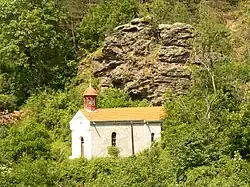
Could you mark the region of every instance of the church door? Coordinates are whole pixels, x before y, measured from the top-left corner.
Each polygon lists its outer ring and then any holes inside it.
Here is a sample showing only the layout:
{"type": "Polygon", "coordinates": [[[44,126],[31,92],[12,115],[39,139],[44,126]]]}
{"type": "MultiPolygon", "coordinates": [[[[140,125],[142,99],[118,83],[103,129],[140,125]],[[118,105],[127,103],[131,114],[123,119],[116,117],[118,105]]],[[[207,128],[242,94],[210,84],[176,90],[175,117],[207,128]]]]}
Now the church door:
{"type": "Polygon", "coordinates": [[[84,158],[84,138],[83,137],[79,138],[81,139],[81,158],[84,158]]]}

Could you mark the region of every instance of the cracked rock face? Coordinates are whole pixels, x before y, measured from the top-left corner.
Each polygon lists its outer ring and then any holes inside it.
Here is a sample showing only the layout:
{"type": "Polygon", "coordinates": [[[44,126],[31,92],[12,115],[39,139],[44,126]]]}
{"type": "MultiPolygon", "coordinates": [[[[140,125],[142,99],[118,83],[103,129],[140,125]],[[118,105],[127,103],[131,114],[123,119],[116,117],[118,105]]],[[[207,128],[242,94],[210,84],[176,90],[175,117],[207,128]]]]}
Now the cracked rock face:
{"type": "Polygon", "coordinates": [[[171,24],[161,24],[154,28],[147,20],[135,19],[129,24],[123,25],[116,28],[114,33],[105,39],[101,56],[94,58],[92,63],[94,71],[94,76],[100,79],[100,88],[114,87],[119,88],[129,93],[131,97],[135,99],[140,98],[146,98],[154,105],[158,105],[162,104],[164,94],[167,88],[171,89],[177,94],[185,94],[190,84],[190,72],[188,66],[188,61],[192,47],[192,41],[194,37],[192,25],[180,23],[171,24]]]}

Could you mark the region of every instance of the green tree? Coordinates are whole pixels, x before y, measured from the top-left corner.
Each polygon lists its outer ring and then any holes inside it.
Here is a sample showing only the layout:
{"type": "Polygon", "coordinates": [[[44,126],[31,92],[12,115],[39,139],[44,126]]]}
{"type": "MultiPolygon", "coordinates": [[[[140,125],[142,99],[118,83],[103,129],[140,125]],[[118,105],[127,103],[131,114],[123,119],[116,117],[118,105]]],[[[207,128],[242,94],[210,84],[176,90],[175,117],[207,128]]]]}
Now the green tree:
{"type": "Polygon", "coordinates": [[[74,48],[70,34],[65,26],[67,22],[67,17],[62,8],[53,1],[23,1],[19,0],[15,1],[1,0],[0,3],[0,72],[0,86],[7,80],[8,84],[1,88],[0,94],[14,94],[18,99],[18,103],[19,105],[35,90],[46,85],[57,89],[62,88],[65,82],[70,77],[74,76],[75,67],[75,63],[72,63],[74,58],[74,48]]]}
{"type": "Polygon", "coordinates": [[[107,1],[105,0],[90,8],[88,12],[79,25],[77,31],[77,35],[79,43],[79,47],[87,52],[91,52],[95,50],[100,46],[103,41],[106,34],[110,34],[115,27],[121,24],[125,24],[135,17],[138,11],[137,4],[135,0],[115,0],[107,1]]]}

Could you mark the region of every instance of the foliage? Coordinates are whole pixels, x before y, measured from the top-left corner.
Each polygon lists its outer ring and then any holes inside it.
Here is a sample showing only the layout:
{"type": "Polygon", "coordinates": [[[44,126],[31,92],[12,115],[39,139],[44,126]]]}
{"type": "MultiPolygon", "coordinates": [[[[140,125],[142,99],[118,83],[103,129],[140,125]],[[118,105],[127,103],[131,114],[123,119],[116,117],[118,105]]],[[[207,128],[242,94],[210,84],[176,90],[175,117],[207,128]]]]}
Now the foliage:
{"type": "Polygon", "coordinates": [[[37,159],[33,161],[28,157],[26,157],[18,164],[13,168],[13,172],[9,175],[11,183],[7,185],[12,186],[38,186],[36,185],[43,186],[52,186],[54,185],[54,181],[56,178],[56,173],[53,173],[54,169],[53,170],[53,165],[49,160],[41,159],[37,159]]]}
{"type": "Polygon", "coordinates": [[[140,101],[141,100],[137,100],[133,101],[132,100],[127,93],[122,91],[122,90],[115,88],[110,88],[106,89],[98,95],[97,100],[97,107],[102,108],[106,108],[125,107],[129,107],[134,106],[134,107],[138,106],[141,107],[145,106],[149,106],[149,102],[145,99],[140,101]]]}
{"type": "Polygon", "coordinates": [[[33,160],[43,157],[45,158],[49,158],[50,156],[50,142],[49,135],[45,128],[41,125],[33,123],[34,124],[27,124],[21,127],[14,127],[10,128],[10,129],[7,136],[0,141],[1,144],[0,151],[3,157],[1,158],[9,161],[7,162],[17,162],[24,157],[28,156],[33,160]]]}
{"type": "Polygon", "coordinates": [[[7,137],[8,135],[8,127],[4,126],[0,126],[0,139],[3,139],[7,137]]]}
{"type": "Polygon", "coordinates": [[[228,158],[223,158],[221,162],[216,164],[217,165],[209,166],[201,166],[196,168],[189,171],[187,175],[187,180],[185,183],[186,185],[191,186],[195,185],[196,186],[249,186],[249,177],[247,177],[247,173],[248,173],[250,168],[249,167],[250,165],[239,157],[238,157],[236,153],[235,158],[232,159],[228,158]]]}
{"type": "Polygon", "coordinates": [[[190,23],[193,21],[196,16],[196,12],[197,8],[196,7],[199,1],[197,2],[191,0],[191,2],[187,1],[177,1],[171,0],[167,1],[161,0],[153,0],[152,2],[145,4],[140,5],[140,13],[142,17],[149,16],[153,17],[153,22],[158,24],[167,23],[181,22],[190,23]]]}
{"type": "Polygon", "coordinates": [[[0,94],[0,111],[8,110],[13,111],[16,107],[16,97],[14,95],[10,95],[0,94]]]}
{"type": "Polygon", "coordinates": [[[107,146],[108,155],[110,155],[112,157],[118,157],[120,152],[120,151],[117,147],[113,146],[109,146],[108,148],[107,146]]]}
{"type": "Polygon", "coordinates": [[[121,24],[125,24],[133,18],[134,18],[137,13],[137,5],[135,0],[112,0],[110,1],[102,1],[97,5],[90,8],[87,14],[83,19],[79,25],[77,29],[77,36],[79,39],[79,45],[81,48],[91,52],[99,47],[104,39],[105,35],[109,33],[117,26],[121,24]]]}
{"type": "Polygon", "coordinates": [[[85,183],[86,179],[86,171],[87,173],[86,167],[87,163],[86,160],[82,159],[69,160],[67,159],[62,162],[56,164],[56,171],[58,174],[58,176],[55,182],[56,184],[56,186],[71,186],[69,187],[79,186],[85,183]]]}
{"type": "Polygon", "coordinates": [[[68,142],[65,142],[57,140],[58,141],[53,141],[51,144],[51,159],[52,159],[58,162],[61,162],[68,159],[69,155],[71,155],[71,147],[70,147],[68,142]]]}
{"type": "Polygon", "coordinates": [[[43,86],[48,85],[54,88],[62,88],[64,84],[68,79],[67,77],[71,77],[74,75],[75,65],[72,60],[74,59],[74,48],[70,38],[70,35],[64,27],[62,26],[66,24],[66,15],[61,8],[54,4],[54,1],[23,1],[19,0],[15,1],[1,0],[0,5],[0,68],[1,66],[0,76],[4,78],[9,83],[0,91],[9,94],[13,94],[17,97],[19,105],[33,92],[38,88],[43,86]]]}
{"type": "Polygon", "coordinates": [[[24,119],[28,121],[26,123],[34,122],[43,125],[46,129],[50,131],[51,136],[55,141],[59,139],[63,141],[70,141],[70,131],[68,127],[70,120],[77,111],[82,105],[82,89],[77,87],[78,88],[63,92],[59,91],[55,92],[51,90],[46,90],[42,92],[38,95],[33,95],[28,101],[24,109],[28,113],[29,118],[24,119]]]}

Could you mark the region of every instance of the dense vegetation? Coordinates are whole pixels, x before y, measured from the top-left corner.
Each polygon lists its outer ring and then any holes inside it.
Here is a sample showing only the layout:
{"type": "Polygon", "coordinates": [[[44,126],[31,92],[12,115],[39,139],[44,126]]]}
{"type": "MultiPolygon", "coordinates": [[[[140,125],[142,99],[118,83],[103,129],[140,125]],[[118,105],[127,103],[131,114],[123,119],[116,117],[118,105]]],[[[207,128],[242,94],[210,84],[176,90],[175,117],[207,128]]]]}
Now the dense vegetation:
{"type": "MultiPolygon", "coordinates": [[[[0,0],[0,110],[24,110],[26,115],[18,124],[10,126],[0,125],[0,186],[137,186],[249,186],[250,180],[250,46],[250,5],[247,1],[233,0],[166,0],[139,1],[131,0],[87,0],[61,0],[57,1],[47,0],[18,0],[14,1],[0,0]],[[111,33],[113,28],[136,17],[142,17],[148,15],[152,17],[152,24],[159,23],[172,23],[178,21],[192,24],[197,30],[193,53],[193,61],[199,60],[200,65],[193,68],[193,83],[187,95],[183,96],[177,96],[167,89],[165,96],[165,106],[167,113],[162,129],[162,139],[151,147],[135,157],[123,158],[116,157],[100,158],[95,158],[89,161],[83,159],[69,160],[68,158],[71,153],[70,141],[69,121],[73,115],[82,106],[82,93],[88,83],[88,73],[82,77],[77,76],[77,61],[100,47],[105,36],[111,33]],[[232,20],[237,32],[233,32],[231,26],[227,23],[232,20]]],[[[108,89],[98,97],[99,107],[149,106],[148,101],[132,101],[128,94],[116,89],[108,89]]]]}

